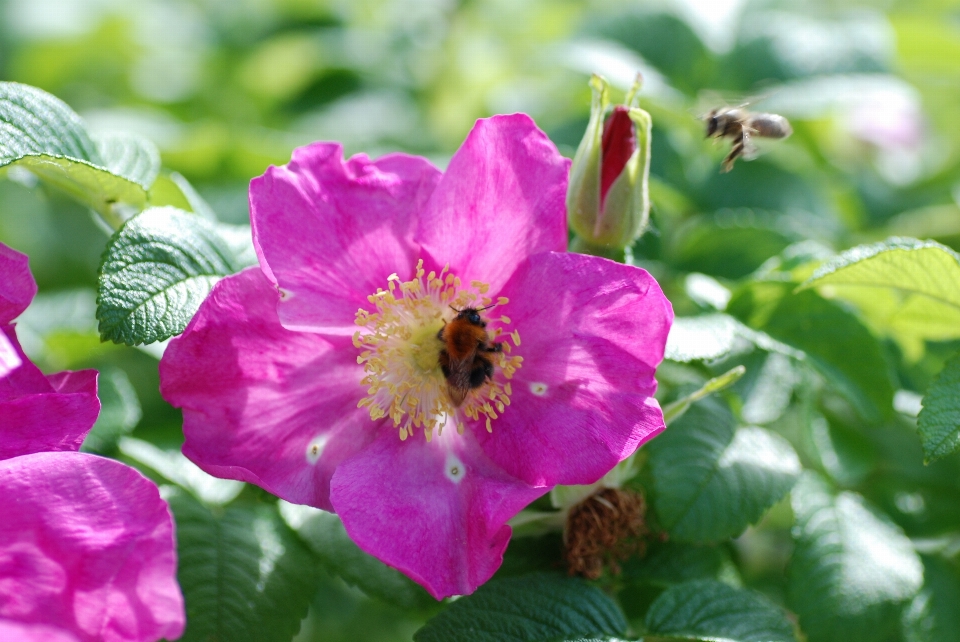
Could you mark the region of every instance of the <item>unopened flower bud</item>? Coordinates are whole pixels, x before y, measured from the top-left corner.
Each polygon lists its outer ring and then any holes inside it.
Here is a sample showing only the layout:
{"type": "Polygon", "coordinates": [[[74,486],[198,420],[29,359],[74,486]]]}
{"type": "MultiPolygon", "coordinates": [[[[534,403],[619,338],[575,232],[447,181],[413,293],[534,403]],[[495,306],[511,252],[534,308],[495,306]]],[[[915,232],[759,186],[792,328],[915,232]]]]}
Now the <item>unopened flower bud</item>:
{"type": "Polygon", "coordinates": [[[608,117],[608,84],[601,76],[594,75],[590,82],[593,93],[590,118],[587,129],[575,155],[571,171],[566,202],[570,226],[585,243],[593,246],[626,247],[641,235],[647,224],[649,208],[648,186],[651,118],[647,112],[636,106],[641,81],[640,76],[627,96],[625,105],[616,105],[608,117]]]}

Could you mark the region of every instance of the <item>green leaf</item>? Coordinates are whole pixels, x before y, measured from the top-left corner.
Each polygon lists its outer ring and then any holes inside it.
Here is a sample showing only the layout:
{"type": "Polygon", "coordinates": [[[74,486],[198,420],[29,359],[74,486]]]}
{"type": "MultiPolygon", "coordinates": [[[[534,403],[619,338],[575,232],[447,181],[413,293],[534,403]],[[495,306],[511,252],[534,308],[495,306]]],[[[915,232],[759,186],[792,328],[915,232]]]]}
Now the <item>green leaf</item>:
{"type": "Polygon", "coordinates": [[[29,156],[47,155],[65,157],[101,164],[101,159],[96,146],[89,136],[81,119],[69,106],[50,94],[34,87],[18,83],[0,82],[0,167],[29,156]]]}
{"type": "Polygon", "coordinates": [[[692,404],[713,394],[722,391],[735,383],[745,374],[746,370],[744,366],[740,365],[717,377],[712,378],[706,382],[697,390],[685,396],[666,405],[663,409],[664,420],[667,426],[684,414],[692,404]]]}
{"type": "Polygon", "coordinates": [[[897,627],[901,609],[920,589],[923,581],[923,567],[909,540],[897,526],[868,507],[860,495],[850,492],[835,493],[822,478],[814,473],[806,473],[792,493],[792,504],[796,517],[794,532],[795,548],[788,575],[787,602],[799,616],[801,627],[811,640],[827,642],[867,642],[884,639],[897,627]]]}
{"type": "Polygon", "coordinates": [[[350,585],[358,587],[367,594],[404,608],[422,608],[435,605],[436,601],[421,587],[400,572],[364,552],[350,539],[337,515],[307,506],[292,504],[283,501],[279,503],[279,512],[285,521],[317,556],[331,573],[339,576],[350,585]]]}
{"type": "Polygon", "coordinates": [[[905,610],[903,620],[905,642],[960,642],[960,610],[956,609],[960,601],[960,575],[951,564],[939,558],[924,555],[924,587],[905,610]]]}
{"type": "MultiPolygon", "coordinates": [[[[63,102],[42,90],[17,83],[1,82],[0,87],[0,166],[13,165],[27,169],[41,179],[98,212],[114,227],[119,227],[132,211],[139,211],[147,203],[144,186],[107,168],[125,166],[129,174],[133,175],[132,167],[115,154],[106,165],[97,146],[88,134],[81,119],[63,102]]],[[[117,146],[108,143],[106,151],[117,154],[117,146]]],[[[147,175],[142,170],[136,175],[142,178],[147,175]]]]}
{"type": "Polygon", "coordinates": [[[288,642],[296,633],[314,595],[317,570],[311,554],[282,521],[272,505],[232,506],[212,512],[185,493],[169,487],[163,487],[176,519],[179,569],[177,576],[185,597],[187,628],[180,642],[206,642],[210,640],[237,642],[288,642]]]}
{"type": "Polygon", "coordinates": [[[481,587],[473,594],[455,601],[444,611],[432,619],[414,635],[415,642],[544,642],[558,639],[610,635],[623,635],[627,627],[625,618],[615,603],[601,591],[578,579],[550,573],[538,573],[524,576],[491,581],[481,587]]]}
{"type": "Polygon", "coordinates": [[[630,582],[648,584],[656,586],[669,586],[686,581],[707,579],[720,580],[737,574],[727,551],[719,546],[697,545],[672,541],[659,544],[654,544],[643,558],[633,557],[623,564],[623,577],[630,582]]]}
{"type": "Polygon", "coordinates": [[[209,505],[225,505],[235,499],[243,489],[244,483],[235,480],[216,478],[201,469],[182,454],[178,448],[162,449],[149,442],[130,437],[122,437],[118,444],[120,452],[135,463],[137,467],[150,469],[169,481],[188,491],[198,499],[209,505]]]}
{"type": "Polygon", "coordinates": [[[97,393],[101,403],[101,411],[95,424],[84,440],[81,450],[85,452],[106,453],[113,449],[122,435],[129,433],[139,422],[142,416],[142,409],[136,394],[125,372],[117,368],[107,367],[100,370],[98,381],[97,393]]]}
{"type": "Polygon", "coordinates": [[[827,378],[839,392],[847,398],[864,418],[875,422],[892,413],[893,386],[888,365],[879,343],[855,315],[809,290],[793,294],[793,284],[778,282],[752,282],[742,287],[735,294],[727,310],[746,324],[768,334],[777,340],[806,353],[809,362],[827,378]]]}
{"type": "Polygon", "coordinates": [[[654,484],[654,506],[661,523],[674,540],[701,542],[719,541],[742,533],[748,525],[759,520],[765,511],[788,493],[800,473],[799,460],[790,445],[783,439],[761,428],[751,427],[734,430],[734,419],[727,406],[714,399],[706,399],[695,404],[664,433],[646,447],[649,452],[648,464],[654,484]]]}
{"type": "Polygon", "coordinates": [[[123,177],[140,185],[145,189],[149,189],[153,184],[159,173],[161,161],[159,151],[151,141],[135,135],[112,133],[95,138],[96,145],[106,168],[116,175],[123,177]]]}
{"type": "Polygon", "coordinates": [[[839,297],[853,302],[878,330],[899,340],[917,358],[924,340],[944,340],[960,338],[960,254],[937,242],[895,237],[878,244],[859,246],[843,253],[819,268],[800,288],[817,287],[823,294],[839,297]],[[910,346],[916,343],[918,348],[911,350],[910,346]]]}
{"type": "Polygon", "coordinates": [[[178,334],[183,330],[215,283],[222,277],[238,270],[239,266],[231,251],[213,225],[197,216],[170,207],[149,209],[128,221],[107,245],[100,268],[97,316],[102,339],[130,345],[159,341],[178,334]]]}
{"type": "Polygon", "coordinates": [[[719,640],[734,642],[795,642],[796,638],[792,627],[783,610],[752,591],[740,590],[718,581],[704,580],[679,584],[668,589],[652,604],[646,616],[646,626],[649,633],[690,640],[719,640]]]}
{"type": "Polygon", "coordinates": [[[960,450],[960,352],[948,361],[928,391],[922,402],[923,407],[918,417],[918,429],[926,461],[932,461],[960,450]]]}

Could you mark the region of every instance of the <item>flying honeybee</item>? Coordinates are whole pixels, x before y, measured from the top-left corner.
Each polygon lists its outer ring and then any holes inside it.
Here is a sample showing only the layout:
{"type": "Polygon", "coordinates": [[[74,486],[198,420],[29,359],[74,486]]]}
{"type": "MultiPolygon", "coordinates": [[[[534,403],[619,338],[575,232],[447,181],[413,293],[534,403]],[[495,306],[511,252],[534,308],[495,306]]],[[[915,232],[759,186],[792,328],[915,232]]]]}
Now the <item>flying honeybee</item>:
{"type": "Polygon", "coordinates": [[[737,158],[742,156],[749,161],[756,156],[756,149],[751,140],[752,136],[774,139],[782,139],[792,135],[792,129],[787,119],[779,115],[770,113],[756,113],[748,111],[742,107],[734,108],[717,108],[712,110],[705,116],[707,137],[728,138],[732,140],[732,149],[723,161],[722,172],[730,172],[737,158]]]}
{"type": "Polygon", "coordinates": [[[465,308],[458,310],[454,309],[457,313],[456,317],[444,325],[436,336],[446,345],[439,355],[440,366],[447,382],[448,395],[457,407],[462,404],[470,390],[478,388],[493,376],[493,362],[488,354],[502,352],[502,343],[490,343],[485,322],[478,312],[488,308],[465,308]]]}

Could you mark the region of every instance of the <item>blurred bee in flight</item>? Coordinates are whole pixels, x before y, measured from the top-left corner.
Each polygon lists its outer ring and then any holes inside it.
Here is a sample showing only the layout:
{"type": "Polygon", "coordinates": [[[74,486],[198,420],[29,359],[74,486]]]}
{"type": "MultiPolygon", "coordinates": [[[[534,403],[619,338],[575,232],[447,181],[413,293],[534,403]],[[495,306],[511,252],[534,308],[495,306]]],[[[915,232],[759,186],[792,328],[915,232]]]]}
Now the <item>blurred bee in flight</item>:
{"type": "Polygon", "coordinates": [[[729,172],[733,167],[735,160],[741,156],[746,160],[751,160],[756,157],[757,150],[751,140],[753,136],[774,139],[784,139],[792,134],[792,129],[787,119],[779,115],[770,113],[756,113],[748,111],[741,106],[733,108],[715,108],[702,118],[706,123],[706,137],[729,138],[732,142],[732,148],[722,163],[722,172],[729,172]]]}

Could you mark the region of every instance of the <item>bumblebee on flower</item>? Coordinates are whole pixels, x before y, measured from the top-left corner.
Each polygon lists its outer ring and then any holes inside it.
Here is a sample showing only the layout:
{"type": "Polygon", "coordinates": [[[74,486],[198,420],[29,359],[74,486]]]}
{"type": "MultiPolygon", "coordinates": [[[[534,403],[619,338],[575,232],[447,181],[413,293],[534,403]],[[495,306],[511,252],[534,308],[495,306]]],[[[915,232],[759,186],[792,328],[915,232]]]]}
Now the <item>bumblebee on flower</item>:
{"type": "Polygon", "coordinates": [[[344,161],[338,144],[320,143],[296,150],[289,165],[272,168],[251,183],[251,219],[260,265],[220,281],[180,339],[173,340],[160,365],[163,396],[184,410],[185,454],[212,475],[252,482],[287,500],[337,512],[357,545],[421,583],[436,597],[470,593],[497,570],[511,533],[507,520],[556,484],[591,484],[664,428],[653,378],[672,319],[671,307],[656,283],[644,270],[595,257],[566,253],[566,198],[569,163],[526,115],[519,114],[479,120],[443,174],[425,159],[396,153],[372,161],[361,154],[344,161]]]}

